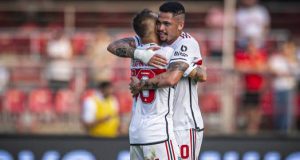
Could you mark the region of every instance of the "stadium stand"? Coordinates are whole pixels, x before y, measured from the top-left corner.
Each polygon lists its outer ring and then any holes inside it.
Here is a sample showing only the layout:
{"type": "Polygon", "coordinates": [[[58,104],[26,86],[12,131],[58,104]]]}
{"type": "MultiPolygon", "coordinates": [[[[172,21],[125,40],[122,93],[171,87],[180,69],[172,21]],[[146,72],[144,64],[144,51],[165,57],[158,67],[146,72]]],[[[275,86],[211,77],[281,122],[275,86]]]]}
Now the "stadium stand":
{"type": "Polygon", "coordinates": [[[74,114],[79,112],[79,107],[75,100],[76,98],[73,91],[69,89],[62,89],[57,91],[54,100],[54,104],[55,113],[59,115],[61,115],[74,114]]]}
{"type": "Polygon", "coordinates": [[[51,90],[48,88],[36,88],[38,89],[34,89],[29,93],[28,100],[28,104],[29,110],[33,113],[38,114],[42,114],[48,112],[52,112],[53,110],[53,96],[51,90]]]}
{"type": "MultiPolygon", "coordinates": [[[[110,11],[97,9],[93,5],[82,5],[78,2],[53,3],[54,9],[50,6],[45,6],[36,1],[32,3],[36,8],[31,11],[20,8],[22,2],[16,1],[10,2],[11,8],[6,8],[0,7],[0,63],[9,68],[10,78],[10,82],[7,90],[3,93],[1,112],[5,111],[16,114],[22,114],[25,109],[29,109],[33,114],[40,115],[46,112],[52,112],[58,115],[62,115],[79,112],[80,106],[80,99],[88,95],[92,90],[79,88],[76,83],[72,84],[72,90],[68,89],[60,89],[53,93],[53,88],[38,88],[46,81],[45,72],[45,65],[49,60],[47,53],[47,44],[53,35],[53,30],[60,29],[70,37],[74,56],[70,60],[74,66],[74,76],[72,80],[82,78],[81,71],[87,77],[85,85],[90,86],[96,83],[90,74],[94,71],[102,71],[99,68],[91,66],[89,56],[87,51],[91,46],[96,38],[97,32],[99,27],[104,27],[112,40],[133,35],[131,28],[131,20],[136,11],[136,7],[132,5],[121,11],[115,10],[110,11]],[[74,7],[74,12],[70,13],[67,10],[69,3],[74,7]],[[74,25],[69,28],[65,26],[67,24],[74,25]],[[71,20],[67,18],[71,14],[71,20]],[[11,86],[16,86],[16,88],[11,88],[11,86]]],[[[205,22],[208,9],[216,4],[221,5],[222,1],[215,1],[210,3],[203,3],[203,6],[199,6],[186,15],[187,20],[186,25],[188,31],[197,38],[200,44],[202,53],[208,66],[208,81],[203,85],[199,85],[199,94],[201,107],[203,114],[207,115],[212,114],[212,120],[208,119],[206,123],[214,125],[215,120],[220,121],[220,116],[214,116],[220,114],[222,107],[222,99],[223,89],[221,85],[223,78],[227,74],[240,76],[238,72],[234,71],[227,71],[223,69],[221,59],[215,59],[211,56],[213,39],[210,39],[210,29],[205,22]]],[[[279,3],[279,1],[266,0],[262,3],[269,9],[271,18],[270,33],[266,43],[265,49],[268,55],[276,51],[289,35],[293,35],[294,39],[298,42],[300,39],[300,33],[299,29],[300,23],[299,17],[300,13],[293,4],[285,3],[279,8],[273,3],[279,3]]],[[[116,89],[115,94],[120,103],[121,113],[127,114],[130,112],[132,102],[130,93],[127,86],[130,80],[129,60],[125,60],[117,59],[109,68],[113,72],[111,79],[116,89]]],[[[273,106],[272,86],[268,85],[262,96],[261,107],[264,117],[270,120],[265,124],[267,130],[271,130],[274,111],[273,106]]],[[[242,93],[241,83],[237,81],[237,85],[233,86],[237,111],[239,111],[240,104],[238,102],[242,93]]],[[[295,106],[297,111],[296,118],[300,119],[300,99],[298,94],[297,102],[295,106]]],[[[220,128],[213,128],[217,133],[221,133],[220,128]]],[[[268,78],[268,84],[273,79],[268,78]]],[[[96,64],[101,63],[96,60],[96,64]]],[[[210,134],[209,129],[206,133],[210,134]]],[[[188,4],[193,3],[191,0],[188,4]]]]}
{"type": "Polygon", "coordinates": [[[22,90],[15,88],[13,89],[11,89],[7,90],[3,98],[3,111],[7,112],[8,114],[19,115],[23,113],[25,109],[26,105],[26,98],[27,98],[25,94],[22,90]]]}

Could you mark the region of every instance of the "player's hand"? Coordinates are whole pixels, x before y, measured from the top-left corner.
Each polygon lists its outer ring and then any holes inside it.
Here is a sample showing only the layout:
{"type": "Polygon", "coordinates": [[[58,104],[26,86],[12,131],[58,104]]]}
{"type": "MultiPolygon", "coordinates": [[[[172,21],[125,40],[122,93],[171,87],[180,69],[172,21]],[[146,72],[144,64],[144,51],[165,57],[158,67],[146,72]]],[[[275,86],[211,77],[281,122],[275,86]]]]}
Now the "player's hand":
{"type": "Polygon", "coordinates": [[[167,59],[164,57],[158,54],[155,54],[155,55],[151,57],[150,62],[149,60],[148,65],[158,68],[162,69],[166,64],[167,66],[167,59]]]}
{"type": "Polygon", "coordinates": [[[140,80],[136,77],[131,77],[131,81],[129,85],[129,87],[133,96],[135,96],[139,93],[141,89],[140,80]]]}
{"type": "Polygon", "coordinates": [[[156,46],[152,47],[150,47],[146,50],[150,50],[155,51],[160,49],[160,47],[156,46]]]}

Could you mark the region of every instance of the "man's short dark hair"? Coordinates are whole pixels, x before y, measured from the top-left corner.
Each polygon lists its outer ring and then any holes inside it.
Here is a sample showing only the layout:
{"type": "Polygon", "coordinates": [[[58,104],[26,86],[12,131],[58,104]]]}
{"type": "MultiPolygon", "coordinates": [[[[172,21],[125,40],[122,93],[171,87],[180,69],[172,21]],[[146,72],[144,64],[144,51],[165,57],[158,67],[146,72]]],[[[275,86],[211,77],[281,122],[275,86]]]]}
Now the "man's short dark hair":
{"type": "Polygon", "coordinates": [[[141,13],[136,14],[134,18],[133,19],[133,28],[137,35],[142,38],[148,35],[150,31],[149,30],[148,20],[153,20],[153,22],[156,22],[157,18],[157,15],[152,11],[148,9],[145,9],[140,12],[141,13]]]}
{"type": "Polygon", "coordinates": [[[177,2],[166,2],[160,6],[159,11],[162,12],[169,12],[173,14],[173,16],[182,15],[180,14],[185,14],[185,10],[184,6],[181,3],[177,2]]]}
{"type": "Polygon", "coordinates": [[[108,88],[112,86],[111,82],[107,81],[102,81],[104,82],[99,82],[97,86],[98,89],[103,90],[108,88]]]}

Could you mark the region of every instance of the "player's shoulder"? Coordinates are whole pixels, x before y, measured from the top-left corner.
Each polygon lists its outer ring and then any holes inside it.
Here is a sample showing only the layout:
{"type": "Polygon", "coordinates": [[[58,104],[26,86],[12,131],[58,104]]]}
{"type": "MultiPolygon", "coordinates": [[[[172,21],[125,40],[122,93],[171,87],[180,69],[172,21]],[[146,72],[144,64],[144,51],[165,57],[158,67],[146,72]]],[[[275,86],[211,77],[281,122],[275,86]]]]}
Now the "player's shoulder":
{"type": "Polygon", "coordinates": [[[148,43],[146,44],[141,44],[137,47],[135,48],[143,49],[156,48],[161,48],[158,44],[154,43],[148,43]]]}
{"type": "Polygon", "coordinates": [[[183,44],[198,45],[198,43],[195,38],[188,33],[186,32],[182,32],[180,36],[181,40],[180,38],[180,43],[183,44]]]}
{"type": "Polygon", "coordinates": [[[168,46],[161,46],[160,49],[161,50],[169,52],[173,52],[174,50],[172,47],[168,46]]]}
{"type": "Polygon", "coordinates": [[[166,54],[164,54],[167,59],[169,59],[172,55],[174,53],[175,49],[173,49],[173,48],[169,46],[166,46],[164,47],[160,50],[164,53],[166,54]]]}
{"type": "Polygon", "coordinates": [[[190,34],[186,32],[182,32],[180,35],[181,38],[184,39],[189,39],[193,38],[190,34]]]}

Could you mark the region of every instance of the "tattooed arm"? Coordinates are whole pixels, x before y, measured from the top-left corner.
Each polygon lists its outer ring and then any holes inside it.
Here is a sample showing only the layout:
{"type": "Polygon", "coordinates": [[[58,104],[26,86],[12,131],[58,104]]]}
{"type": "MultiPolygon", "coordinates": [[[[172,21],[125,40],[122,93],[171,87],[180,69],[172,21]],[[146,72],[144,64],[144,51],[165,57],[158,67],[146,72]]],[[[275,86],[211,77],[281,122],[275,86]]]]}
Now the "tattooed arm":
{"type": "Polygon", "coordinates": [[[120,57],[134,58],[134,51],[136,47],[134,38],[122,38],[124,39],[117,40],[109,44],[109,46],[107,48],[108,51],[113,54],[120,57]]]}
{"type": "Polygon", "coordinates": [[[173,86],[178,83],[178,81],[182,78],[183,74],[185,71],[189,66],[187,63],[181,62],[174,62],[170,64],[166,72],[163,73],[158,75],[153,78],[145,80],[139,80],[135,77],[133,77],[131,82],[130,84],[130,88],[133,95],[137,94],[138,93],[142,90],[155,89],[160,88],[173,86]]]}
{"type": "MultiPolygon", "coordinates": [[[[140,60],[146,64],[158,68],[165,66],[167,63],[167,62],[166,58],[158,54],[156,54],[150,49],[151,50],[140,50],[139,53],[135,53],[136,49],[135,41],[134,38],[122,38],[124,39],[117,40],[109,44],[109,45],[107,48],[108,51],[113,54],[119,57],[131,58],[135,58],[140,60]]],[[[158,49],[155,47],[151,49],[158,49]]]]}
{"type": "Polygon", "coordinates": [[[207,79],[206,67],[204,66],[197,66],[196,68],[192,70],[192,71],[189,75],[190,78],[196,82],[205,82],[207,79]]]}

